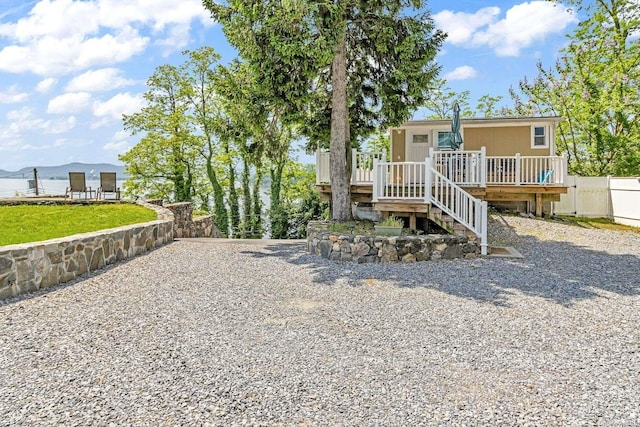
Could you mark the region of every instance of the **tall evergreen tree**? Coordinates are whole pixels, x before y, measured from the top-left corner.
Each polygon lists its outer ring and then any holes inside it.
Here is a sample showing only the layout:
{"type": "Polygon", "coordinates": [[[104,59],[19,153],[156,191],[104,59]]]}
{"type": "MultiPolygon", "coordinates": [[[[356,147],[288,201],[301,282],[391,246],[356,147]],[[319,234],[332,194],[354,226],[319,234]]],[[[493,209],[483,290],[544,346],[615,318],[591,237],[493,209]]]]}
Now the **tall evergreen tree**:
{"type": "Polygon", "coordinates": [[[433,23],[420,0],[229,0],[225,6],[210,0],[203,0],[204,5],[221,24],[230,43],[238,49],[241,57],[249,63],[262,92],[286,108],[285,121],[310,122],[314,127],[303,127],[313,143],[323,142],[329,134],[332,195],[332,220],[345,220],[351,217],[349,156],[351,144],[360,137],[366,136],[376,127],[395,126],[408,119],[413,111],[424,103],[431,82],[439,71],[433,60],[445,37],[442,32],[435,30],[433,23]]]}

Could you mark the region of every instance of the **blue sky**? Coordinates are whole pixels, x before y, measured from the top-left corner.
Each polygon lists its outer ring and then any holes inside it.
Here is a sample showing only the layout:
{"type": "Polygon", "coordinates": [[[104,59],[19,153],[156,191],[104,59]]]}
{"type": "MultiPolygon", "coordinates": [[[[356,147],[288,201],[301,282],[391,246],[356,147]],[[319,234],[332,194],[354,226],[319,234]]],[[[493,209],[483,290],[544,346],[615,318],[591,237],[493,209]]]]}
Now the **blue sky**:
{"type": "MultiPolygon", "coordinates": [[[[141,95],[146,89],[145,83],[156,67],[167,63],[178,64],[184,62],[181,51],[211,44],[227,61],[236,55],[226,42],[219,25],[214,22],[198,0],[44,0],[38,1],[0,0],[0,169],[14,171],[27,166],[51,166],[77,161],[89,163],[105,162],[118,163],[117,157],[137,142],[139,136],[130,137],[123,129],[121,115],[136,112],[144,105],[141,95]]],[[[535,77],[537,60],[552,65],[560,48],[566,44],[566,34],[573,30],[578,19],[562,6],[543,1],[459,0],[432,0],[427,3],[437,25],[448,33],[449,37],[437,58],[450,87],[457,91],[470,90],[472,104],[484,94],[508,98],[508,90],[526,76],[535,77]]],[[[415,118],[423,118],[424,114],[418,112],[415,118]]]]}

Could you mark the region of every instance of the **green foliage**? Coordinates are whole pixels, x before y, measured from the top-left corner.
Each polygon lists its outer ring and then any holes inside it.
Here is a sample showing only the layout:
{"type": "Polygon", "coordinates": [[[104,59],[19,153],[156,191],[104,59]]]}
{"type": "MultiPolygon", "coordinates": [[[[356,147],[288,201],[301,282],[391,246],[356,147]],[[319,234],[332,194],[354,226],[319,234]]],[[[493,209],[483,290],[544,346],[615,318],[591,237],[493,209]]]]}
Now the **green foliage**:
{"type": "Polygon", "coordinates": [[[69,205],[6,205],[0,206],[0,227],[3,231],[0,235],[0,246],[22,243],[40,241],[127,225],[152,221],[157,219],[157,214],[153,210],[137,205],[121,203],[113,204],[69,205]]]}
{"type": "Polygon", "coordinates": [[[272,205],[269,213],[271,221],[271,228],[270,233],[272,238],[304,238],[306,234],[306,226],[309,221],[324,218],[328,207],[328,203],[320,201],[320,197],[315,186],[315,171],[312,165],[303,165],[291,160],[283,171],[282,186],[280,187],[283,191],[280,204],[274,209],[272,205]]]}
{"type": "Polygon", "coordinates": [[[402,227],[404,226],[404,222],[402,219],[392,215],[391,215],[379,222],[378,221],[378,225],[384,226],[387,227],[402,227]]]}
{"type": "Polygon", "coordinates": [[[618,175],[623,176],[640,174],[640,118],[637,101],[640,96],[640,46],[636,35],[640,29],[640,4],[634,0],[596,0],[592,2],[567,1],[586,17],[570,37],[570,44],[562,50],[560,58],[552,68],[546,68],[540,63],[538,67],[538,76],[532,81],[525,79],[520,82],[519,92],[512,88],[511,94],[516,103],[516,109],[522,114],[537,114],[558,115],[567,119],[559,126],[557,146],[559,151],[567,154],[570,173],[586,176],[618,175]]]}
{"type": "Polygon", "coordinates": [[[429,94],[423,105],[425,109],[433,113],[425,118],[431,119],[445,119],[453,117],[453,105],[457,102],[460,107],[462,117],[472,117],[473,113],[469,106],[470,91],[455,92],[448,86],[445,79],[440,78],[434,80],[429,90],[429,94]]]}
{"type": "Polygon", "coordinates": [[[429,84],[439,70],[433,59],[444,39],[444,34],[436,30],[427,12],[417,13],[422,7],[422,1],[377,1],[341,0],[336,2],[261,0],[230,0],[224,5],[208,0],[203,3],[222,26],[227,38],[246,62],[256,82],[256,92],[265,96],[279,109],[284,123],[300,123],[302,132],[309,138],[313,148],[331,139],[332,179],[334,186],[334,216],[350,215],[348,163],[346,159],[353,143],[367,136],[376,128],[397,125],[409,118],[412,112],[424,102],[429,84]],[[348,75],[337,73],[338,69],[347,70],[348,75]]]}

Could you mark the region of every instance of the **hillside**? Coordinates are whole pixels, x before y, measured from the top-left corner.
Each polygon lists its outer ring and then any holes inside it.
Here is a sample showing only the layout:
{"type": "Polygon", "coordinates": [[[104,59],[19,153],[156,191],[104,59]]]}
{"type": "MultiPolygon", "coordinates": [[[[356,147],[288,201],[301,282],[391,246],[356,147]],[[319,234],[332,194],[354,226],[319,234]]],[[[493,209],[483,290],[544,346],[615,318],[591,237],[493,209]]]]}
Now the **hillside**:
{"type": "MultiPolygon", "coordinates": [[[[108,172],[116,172],[118,179],[127,179],[123,165],[121,166],[105,163],[92,164],[76,162],[58,166],[34,166],[37,170],[40,179],[68,179],[68,172],[85,172],[87,180],[97,180],[101,171],[108,172]]],[[[33,167],[26,167],[16,171],[7,171],[0,169],[0,178],[33,178],[33,167]]]]}

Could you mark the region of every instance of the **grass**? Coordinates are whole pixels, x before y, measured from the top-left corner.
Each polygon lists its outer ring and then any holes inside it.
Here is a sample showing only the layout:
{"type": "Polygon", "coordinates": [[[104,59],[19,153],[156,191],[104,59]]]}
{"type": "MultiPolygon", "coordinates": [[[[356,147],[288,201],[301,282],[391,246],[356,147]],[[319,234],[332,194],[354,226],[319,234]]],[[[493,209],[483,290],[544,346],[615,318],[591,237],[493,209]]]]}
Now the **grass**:
{"type": "Polygon", "coordinates": [[[126,204],[95,204],[93,205],[6,205],[0,206],[0,246],[40,241],[94,231],[156,220],[158,215],[153,211],[138,205],[126,204]]]}
{"type": "Polygon", "coordinates": [[[564,216],[559,216],[568,222],[574,223],[580,226],[593,228],[610,230],[619,231],[630,231],[640,233],[640,228],[617,223],[611,220],[604,218],[594,218],[580,217],[564,216]]]}

